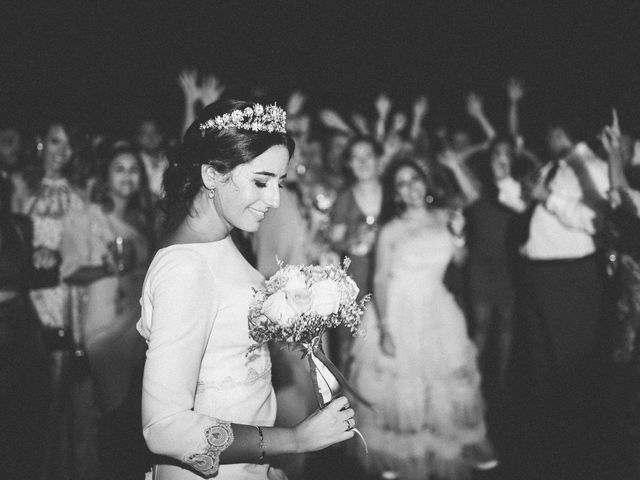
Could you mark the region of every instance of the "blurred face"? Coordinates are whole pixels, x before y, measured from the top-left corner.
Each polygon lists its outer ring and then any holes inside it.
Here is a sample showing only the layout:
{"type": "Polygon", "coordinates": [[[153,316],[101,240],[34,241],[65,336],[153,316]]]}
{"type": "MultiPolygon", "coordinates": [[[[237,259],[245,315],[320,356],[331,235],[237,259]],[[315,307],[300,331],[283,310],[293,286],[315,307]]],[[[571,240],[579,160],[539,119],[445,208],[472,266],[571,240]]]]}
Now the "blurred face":
{"type": "Polygon", "coordinates": [[[272,147],[248,163],[242,164],[233,169],[230,174],[218,180],[214,197],[214,205],[219,215],[229,230],[234,227],[249,232],[257,231],[260,224],[269,210],[278,207],[280,203],[280,189],[286,175],[289,159],[289,154],[286,147],[278,145],[272,147]]]}
{"type": "Polygon", "coordinates": [[[502,142],[495,145],[491,152],[490,163],[491,169],[495,180],[501,180],[510,176],[511,174],[511,161],[513,152],[511,146],[507,143],[502,142]]]}
{"type": "Polygon", "coordinates": [[[109,177],[108,182],[110,191],[112,195],[127,199],[137,192],[140,186],[140,168],[137,160],[135,156],[129,153],[122,153],[113,159],[109,167],[109,177]]]}
{"type": "Polygon", "coordinates": [[[375,153],[374,148],[369,142],[358,142],[352,146],[349,165],[357,181],[365,181],[374,179],[378,177],[378,159],[375,153]]]}
{"type": "Polygon", "coordinates": [[[559,127],[553,127],[549,132],[547,136],[547,145],[550,152],[554,157],[558,157],[566,154],[572,148],[573,144],[571,140],[566,132],[563,128],[559,127]]]}
{"type": "Polygon", "coordinates": [[[423,208],[426,206],[427,187],[421,175],[413,168],[408,166],[404,166],[399,169],[395,176],[394,182],[398,200],[404,204],[408,209],[423,208]]]}
{"type": "Polygon", "coordinates": [[[18,131],[10,128],[0,130],[0,164],[8,167],[16,165],[21,147],[21,138],[18,131]]]}
{"type": "Polygon", "coordinates": [[[143,152],[153,153],[159,150],[163,142],[163,138],[156,122],[149,120],[141,123],[138,130],[137,141],[138,146],[143,152]]]}
{"type": "Polygon", "coordinates": [[[452,143],[452,147],[455,151],[459,151],[463,150],[467,148],[471,145],[471,139],[469,134],[463,131],[458,131],[453,134],[452,143]]]}
{"type": "Polygon", "coordinates": [[[60,175],[63,169],[67,164],[71,158],[73,152],[71,147],[69,138],[64,128],[60,125],[52,125],[42,143],[42,157],[45,171],[45,175],[60,175]]]}

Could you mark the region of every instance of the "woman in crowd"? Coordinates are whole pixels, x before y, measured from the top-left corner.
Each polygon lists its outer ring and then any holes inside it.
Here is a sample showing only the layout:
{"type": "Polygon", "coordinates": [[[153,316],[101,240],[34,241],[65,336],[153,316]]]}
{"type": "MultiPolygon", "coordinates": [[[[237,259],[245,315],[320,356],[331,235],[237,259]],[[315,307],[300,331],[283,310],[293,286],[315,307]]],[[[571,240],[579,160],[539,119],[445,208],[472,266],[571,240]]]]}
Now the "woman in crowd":
{"type": "Polygon", "coordinates": [[[521,188],[514,178],[517,160],[515,147],[509,139],[498,139],[490,148],[488,162],[482,162],[477,169],[481,192],[478,199],[465,208],[468,256],[466,261],[467,289],[467,297],[473,318],[473,337],[481,359],[485,353],[492,335],[497,337],[497,374],[489,376],[492,381],[497,381],[500,390],[504,393],[506,373],[512,341],[512,324],[515,302],[514,270],[518,243],[523,240],[523,222],[519,222],[518,213],[522,213],[527,207],[523,199],[507,207],[498,201],[501,190],[521,188]]]}
{"type": "Polygon", "coordinates": [[[282,182],[294,147],[292,140],[285,132],[285,113],[277,107],[227,100],[208,105],[187,131],[177,161],[169,166],[164,183],[167,206],[166,241],[149,268],[142,292],[142,315],[138,327],[148,345],[143,384],[142,413],[145,439],[152,452],[160,455],[153,470],[157,480],[197,478],[216,474],[219,479],[277,478],[277,473],[267,465],[270,455],[317,450],[353,437],[354,413],[344,397],[340,397],[293,428],[272,428],[276,412],[275,397],[272,385],[268,349],[264,347],[247,355],[252,342],[248,334],[248,310],[253,288],[259,288],[264,278],[239,254],[228,234],[233,227],[254,233],[269,209],[278,207],[282,182]]]}
{"type": "Polygon", "coordinates": [[[31,217],[34,229],[33,242],[34,249],[33,264],[36,270],[30,295],[43,329],[43,337],[49,353],[52,394],[49,422],[45,429],[46,435],[45,470],[52,474],[66,475],[69,468],[66,443],[69,435],[70,415],[68,399],[72,339],[69,314],[69,287],[60,281],[59,269],[61,257],[60,246],[66,219],[75,215],[83,209],[82,192],[73,185],[71,181],[74,155],[80,154],[80,136],[78,130],[60,121],[49,124],[42,134],[37,145],[37,154],[31,169],[26,173],[30,194],[24,205],[24,212],[31,217]]]}
{"type": "MultiPolygon", "coordinates": [[[[348,188],[341,193],[336,200],[331,216],[332,225],[330,235],[333,249],[342,256],[348,256],[352,261],[348,271],[360,289],[360,297],[371,291],[371,264],[372,252],[378,228],[378,219],[382,202],[382,187],[380,183],[379,159],[382,152],[378,143],[370,137],[357,136],[352,139],[345,151],[345,174],[348,179],[348,188]]],[[[352,336],[348,329],[340,327],[331,332],[333,336],[330,350],[338,367],[347,367],[352,336]]]]}
{"type": "Polygon", "coordinates": [[[403,479],[431,478],[448,479],[468,478],[473,467],[492,467],[495,463],[491,447],[485,436],[483,401],[480,394],[480,378],[476,363],[476,351],[467,334],[465,319],[452,294],[443,285],[444,272],[450,260],[462,258],[461,217],[450,220],[447,211],[429,208],[426,198],[428,194],[426,174],[412,160],[400,160],[391,164],[384,176],[384,201],[380,220],[382,225],[376,249],[373,304],[364,315],[368,336],[354,345],[353,383],[363,395],[374,403],[377,413],[364,409],[357,411],[361,429],[368,442],[370,467],[376,470],[392,469],[398,471],[403,479]]]}
{"type": "MultiPolygon", "coordinates": [[[[142,439],[134,425],[139,422],[139,394],[137,386],[141,379],[144,349],[144,343],[136,331],[136,323],[140,316],[139,300],[144,276],[154,246],[151,195],[148,187],[144,165],[133,148],[123,145],[110,149],[102,165],[92,192],[90,204],[81,212],[68,219],[61,244],[62,258],[61,275],[68,284],[80,287],[77,292],[82,300],[78,312],[79,338],[88,360],[100,415],[97,450],[98,456],[102,459],[101,478],[129,478],[133,473],[130,468],[145,461],[142,439]]],[[[96,439],[89,438],[82,441],[90,443],[96,439]]]]}

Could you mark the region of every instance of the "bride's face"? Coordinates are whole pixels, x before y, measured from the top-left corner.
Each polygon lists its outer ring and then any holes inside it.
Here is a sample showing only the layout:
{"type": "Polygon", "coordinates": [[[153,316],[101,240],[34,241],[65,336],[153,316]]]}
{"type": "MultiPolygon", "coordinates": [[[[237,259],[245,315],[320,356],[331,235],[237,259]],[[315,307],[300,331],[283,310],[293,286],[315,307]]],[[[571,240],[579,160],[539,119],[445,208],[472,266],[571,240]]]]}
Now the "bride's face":
{"type": "Polygon", "coordinates": [[[217,182],[214,198],[214,205],[219,215],[229,230],[234,227],[249,232],[257,231],[260,224],[269,210],[278,207],[280,203],[280,189],[285,178],[289,160],[289,153],[285,146],[275,145],[248,163],[242,164],[233,169],[231,173],[217,182]]]}

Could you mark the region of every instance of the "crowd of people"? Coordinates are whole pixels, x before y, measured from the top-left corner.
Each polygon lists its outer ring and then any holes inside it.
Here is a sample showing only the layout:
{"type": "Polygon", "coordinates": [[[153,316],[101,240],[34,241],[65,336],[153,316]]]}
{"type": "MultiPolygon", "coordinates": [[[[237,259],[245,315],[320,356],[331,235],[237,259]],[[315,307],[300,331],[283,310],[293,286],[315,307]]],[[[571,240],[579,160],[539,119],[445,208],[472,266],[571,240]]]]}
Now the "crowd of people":
{"type": "MultiPolygon", "coordinates": [[[[0,442],[1,478],[78,479],[141,478],[154,462],[152,453],[170,454],[173,431],[163,431],[146,445],[141,427],[166,414],[167,403],[142,391],[142,377],[161,378],[174,368],[175,379],[187,381],[186,372],[155,354],[174,341],[171,355],[198,356],[177,348],[198,328],[153,333],[150,312],[154,306],[142,284],[156,252],[161,251],[149,273],[149,289],[166,268],[176,268],[172,290],[181,291],[179,272],[187,266],[201,269],[200,255],[221,271],[211,283],[237,282],[215,259],[250,265],[267,278],[283,263],[328,265],[350,257],[349,271],[363,295],[373,293],[363,319],[368,335],[354,339],[346,328],[331,331],[324,346],[330,358],[375,407],[372,411],[352,400],[356,423],[368,443],[368,454],[352,439],[337,445],[341,460],[354,462],[363,478],[465,479],[484,469],[500,478],[639,478],[640,410],[638,331],[640,324],[640,142],[625,130],[615,111],[599,132],[581,131],[580,119],[550,118],[544,148],[531,148],[521,127],[521,103],[528,93],[515,77],[506,83],[505,132],[498,132],[485,112],[481,96],[471,93],[465,99],[470,129],[447,126],[427,130],[429,104],[438,98],[418,97],[409,113],[397,108],[385,93],[361,109],[376,115],[310,109],[304,93],[294,91],[283,105],[294,148],[283,137],[265,151],[287,147],[290,156],[278,195],[256,229],[232,223],[231,242],[211,243],[209,254],[194,244],[199,234],[184,223],[201,189],[215,203],[226,186],[205,179],[205,164],[186,164],[184,158],[212,148],[197,123],[223,103],[225,88],[216,76],[186,70],[177,78],[185,103],[182,129],[173,139],[154,118],[142,119],[127,138],[108,131],[90,134],[65,119],[49,120],[33,138],[9,121],[0,128],[0,356],[1,431],[24,442],[0,442]],[[167,248],[167,237],[186,237],[167,248]]],[[[263,415],[285,429],[304,423],[317,407],[308,369],[298,354],[273,347],[270,353],[277,408],[265,402],[263,415]]],[[[312,478],[308,468],[314,444],[303,452],[283,447],[271,461],[292,478],[312,478]]],[[[244,302],[232,290],[215,296],[217,302],[244,302]]],[[[236,439],[250,434],[232,423],[236,439]]],[[[259,277],[247,272],[249,281],[259,284],[259,277]]],[[[197,292],[183,293],[194,302],[197,292]]]]}

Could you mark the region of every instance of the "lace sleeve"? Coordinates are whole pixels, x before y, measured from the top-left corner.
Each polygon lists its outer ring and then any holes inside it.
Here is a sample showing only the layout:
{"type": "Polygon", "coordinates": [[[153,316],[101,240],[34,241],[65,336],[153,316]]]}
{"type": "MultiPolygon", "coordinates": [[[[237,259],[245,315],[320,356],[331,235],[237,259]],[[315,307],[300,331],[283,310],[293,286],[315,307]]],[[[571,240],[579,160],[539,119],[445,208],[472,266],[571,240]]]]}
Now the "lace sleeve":
{"type": "Polygon", "coordinates": [[[220,454],[231,445],[234,439],[232,430],[229,422],[219,422],[206,428],[203,433],[203,446],[201,452],[184,455],[183,462],[195,470],[205,475],[213,475],[218,471],[220,454]]]}

